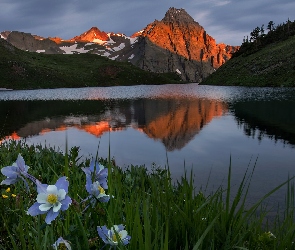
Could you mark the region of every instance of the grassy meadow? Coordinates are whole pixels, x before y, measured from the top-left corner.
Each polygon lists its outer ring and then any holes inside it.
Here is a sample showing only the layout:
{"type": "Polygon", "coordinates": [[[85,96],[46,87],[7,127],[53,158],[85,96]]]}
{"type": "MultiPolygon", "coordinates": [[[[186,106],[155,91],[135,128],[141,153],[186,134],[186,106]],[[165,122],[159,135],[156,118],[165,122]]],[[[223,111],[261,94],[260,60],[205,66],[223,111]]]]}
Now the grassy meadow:
{"type": "MultiPolygon", "coordinates": [[[[219,188],[212,193],[204,195],[206,190],[195,190],[193,179],[186,177],[193,175],[184,173],[180,181],[175,183],[170,177],[169,169],[156,168],[148,170],[143,166],[130,166],[126,171],[115,165],[111,159],[101,159],[97,156],[93,158],[107,169],[107,188],[99,187],[100,196],[91,197],[85,187],[87,180],[87,175],[85,170],[91,163],[93,159],[82,159],[77,147],[70,148],[66,155],[56,149],[39,145],[29,146],[22,142],[11,141],[0,144],[0,168],[13,165],[20,154],[29,168],[27,172],[36,178],[24,178],[29,184],[27,189],[22,179],[11,185],[1,185],[0,210],[0,249],[35,249],[133,249],[150,250],[173,249],[182,250],[213,249],[217,250],[228,249],[249,249],[253,250],[274,249],[294,249],[295,224],[294,219],[294,181],[290,179],[267,194],[251,207],[247,206],[247,194],[254,168],[248,170],[241,182],[237,193],[231,194],[231,164],[229,163],[227,186],[219,188]],[[62,176],[66,176],[69,184],[68,189],[68,195],[71,199],[71,205],[59,213],[57,217],[49,224],[45,222],[46,213],[34,216],[27,214],[40,192],[36,187],[36,183],[52,185],[62,176]],[[263,205],[264,200],[283,185],[287,185],[285,210],[283,214],[278,213],[276,217],[271,223],[267,221],[267,215],[271,210],[263,205]],[[105,242],[98,233],[98,227],[104,226],[108,228],[120,224],[124,225],[129,236],[128,240],[116,231],[112,236],[109,242],[105,242]],[[108,202],[101,202],[100,197],[109,197],[108,202]],[[60,236],[65,240],[58,244],[54,244],[60,236]],[[93,204],[84,199],[88,197],[93,198],[93,204]]],[[[6,176],[1,173],[0,181],[5,180],[6,176]]]]}
{"type": "Polygon", "coordinates": [[[44,54],[40,53],[23,51],[14,47],[3,39],[0,39],[0,71],[1,79],[0,88],[17,89],[66,88],[116,86],[123,86],[146,84],[157,84],[182,83],[180,77],[175,73],[157,73],[145,71],[135,66],[128,62],[122,62],[114,61],[105,57],[94,54],[84,53],[86,54],[44,54]]]}

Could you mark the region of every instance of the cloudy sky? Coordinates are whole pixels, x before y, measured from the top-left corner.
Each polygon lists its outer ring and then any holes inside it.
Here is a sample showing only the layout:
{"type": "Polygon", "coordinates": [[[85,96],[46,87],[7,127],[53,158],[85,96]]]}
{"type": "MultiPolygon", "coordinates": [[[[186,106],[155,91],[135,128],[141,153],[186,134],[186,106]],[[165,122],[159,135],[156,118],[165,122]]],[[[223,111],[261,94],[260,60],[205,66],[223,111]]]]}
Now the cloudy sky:
{"type": "Polygon", "coordinates": [[[152,22],[156,19],[161,21],[169,7],[182,8],[186,10],[200,25],[202,25],[209,35],[216,39],[217,43],[223,42],[232,45],[240,45],[244,37],[250,34],[253,29],[258,26],[265,25],[265,30],[269,21],[273,21],[275,25],[280,24],[288,20],[295,21],[295,0],[0,0],[0,31],[10,31],[14,30],[31,33],[45,37],[52,37],[57,36],[64,39],[68,39],[81,34],[94,26],[105,32],[118,32],[123,33],[129,36],[137,31],[141,30],[148,24],[152,22]]]}

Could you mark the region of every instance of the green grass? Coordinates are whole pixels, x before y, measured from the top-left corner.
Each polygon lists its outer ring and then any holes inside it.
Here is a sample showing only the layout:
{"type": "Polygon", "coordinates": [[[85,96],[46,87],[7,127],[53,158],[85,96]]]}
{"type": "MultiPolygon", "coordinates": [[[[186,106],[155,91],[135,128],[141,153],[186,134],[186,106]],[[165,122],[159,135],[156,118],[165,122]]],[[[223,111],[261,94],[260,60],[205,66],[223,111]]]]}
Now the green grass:
{"type": "Polygon", "coordinates": [[[243,53],[240,55],[232,58],[223,65],[215,72],[206,78],[202,83],[205,85],[219,85],[256,86],[262,87],[267,86],[279,87],[283,86],[288,87],[295,87],[295,52],[294,48],[295,44],[295,36],[291,36],[286,40],[275,42],[267,45],[254,53],[243,53]]]}
{"type": "MultiPolygon", "coordinates": [[[[247,195],[252,175],[255,170],[255,166],[246,172],[236,193],[232,195],[231,186],[231,170],[234,166],[229,165],[227,187],[221,187],[208,195],[205,190],[196,190],[193,179],[186,174],[176,183],[171,179],[169,169],[156,168],[148,171],[144,166],[130,166],[126,171],[112,164],[110,159],[99,159],[101,163],[109,169],[107,193],[113,197],[105,205],[100,203],[94,208],[89,208],[84,212],[85,204],[80,202],[87,196],[85,188],[85,176],[81,168],[89,165],[90,159],[81,160],[78,147],[71,148],[66,156],[52,148],[38,146],[29,146],[22,142],[11,141],[0,145],[0,168],[13,164],[20,152],[29,168],[29,173],[38,178],[44,183],[53,184],[61,176],[67,174],[69,182],[69,196],[73,199],[73,203],[67,211],[56,218],[50,226],[44,223],[44,215],[33,217],[26,214],[26,210],[34,203],[36,196],[34,185],[31,186],[31,193],[26,193],[21,182],[11,186],[10,192],[6,192],[7,186],[1,186],[1,192],[9,197],[1,199],[0,249],[52,249],[51,245],[61,236],[70,241],[73,249],[100,249],[105,245],[97,235],[96,226],[123,224],[131,237],[130,244],[118,247],[118,249],[144,249],[148,250],[171,249],[214,249],[218,250],[227,249],[294,249],[295,226],[294,221],[294,185],[291,178],[264,196],[251,207],[247,206],[247,195]],[[263,205],[264,200],[283,185],[287,185],[285,210],[283,214],[278,213],[276,217],[271,223],[266,219],[270,210],[263,205]],[[18,196],[12,197],[12,193],[18,196]]],[[[0,180],[4,179],[3,175],[0,180]]]]}
{"type": "Polygon", "coordinates": [[[150,84],[182,83],[177,73],[156,73],[145,71],[135,66],[128,62],[117,62],[101,56],[93,54],[73,54],[69,55],[63,54],[46,54],[22,51],[14,47],[1,38],[0,41],[0,88],[19,89],[61,88],[72,87],[86,87],[131,85],[150,84]]]}

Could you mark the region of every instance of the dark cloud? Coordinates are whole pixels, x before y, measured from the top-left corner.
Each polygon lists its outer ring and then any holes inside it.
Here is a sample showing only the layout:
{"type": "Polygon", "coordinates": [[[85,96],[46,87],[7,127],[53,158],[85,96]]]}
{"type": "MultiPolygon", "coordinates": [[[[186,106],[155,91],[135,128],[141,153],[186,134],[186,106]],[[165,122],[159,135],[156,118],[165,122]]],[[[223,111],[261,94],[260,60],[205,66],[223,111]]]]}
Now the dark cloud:
{"type": "Polygon", "coordinates": [[[46,37],[51,36],[57,36],[67,39],[79,35],[94,26],[107,32],[120,32],[130,35],[142,29],[149,23],[156,19],[161,20],[164,16],[169,7],[183,8],[201,25],[204,27],[208,34],[215,38],[217,42],[223,42],[228,44],[237,45],[241,44],[243,37],[249,35],[254,28],[263,24],[267,27],[267,23],[271,20],[278,24],[285,22],[289,17],[292,22],[295,18],[295,0],[250,0],[246,1],[242,0],[172,0],[168,1],[158,0],[117,0],[107,1],[101,0],[97,1],[91,0],[65,0],[61,1],[53,0],[48,1],[42,0],[1,0],[0,5],[0,31],[9,30],[16,30],[35,34],[46,37]]]}

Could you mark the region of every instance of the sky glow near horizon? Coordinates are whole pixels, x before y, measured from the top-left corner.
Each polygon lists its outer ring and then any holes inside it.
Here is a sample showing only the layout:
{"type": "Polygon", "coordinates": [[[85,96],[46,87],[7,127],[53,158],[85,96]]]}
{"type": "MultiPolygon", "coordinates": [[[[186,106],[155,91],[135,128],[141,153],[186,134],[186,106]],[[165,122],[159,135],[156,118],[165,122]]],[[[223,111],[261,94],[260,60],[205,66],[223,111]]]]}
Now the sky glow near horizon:
{"type": "Polygon", "coordinates": [[[1,0],[0,5],[0,32],[5,31],[18,31],[25,32],[45,37],[59,37],[63,39],[69,39],[81,34],[88,30],[92,27],[96,27],[105,32],[123,33],[130,36],[134,33],[144,29],[147,25],[155,20],[161,20],[164,16],[169,7],[182,8],[186,10],[189,15],[205,29],[207,33],[215,39],[217,43],[225,43],[231,45],[240,45],[245,37],[256,27],[260,27],[264,24],[265,31],[269,21],[273,21],[276,25],[281,24],[289,19],[295,21],[295,0],[249,0],[245,1],[239,0],[172,0],[168,1],[158,0],[126,0],[98,1],[86,0],[82,1],[74,0],[65,0],[61,1],[53,0],[49,1],[41,0],[1,0]]]}

